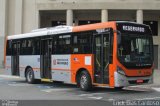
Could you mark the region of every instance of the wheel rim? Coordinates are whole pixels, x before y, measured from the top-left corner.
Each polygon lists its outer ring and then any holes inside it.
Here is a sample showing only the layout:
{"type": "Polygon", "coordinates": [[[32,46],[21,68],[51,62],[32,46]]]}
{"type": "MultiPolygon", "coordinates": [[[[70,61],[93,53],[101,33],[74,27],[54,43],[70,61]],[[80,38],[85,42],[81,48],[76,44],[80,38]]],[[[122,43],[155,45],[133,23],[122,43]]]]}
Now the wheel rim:
{"type": "Polygon", "coordinates": [[[80,84],[83,89],[87,83],[87,77],[84,75],[81,76],[80,84]]]}
{"type": "Polygon", "coordinates": [[[28,74],[27,75],[27,79],[30,83],[31,82],[33,75],[32,76],[32,71],[29,70],[28,74]]]}

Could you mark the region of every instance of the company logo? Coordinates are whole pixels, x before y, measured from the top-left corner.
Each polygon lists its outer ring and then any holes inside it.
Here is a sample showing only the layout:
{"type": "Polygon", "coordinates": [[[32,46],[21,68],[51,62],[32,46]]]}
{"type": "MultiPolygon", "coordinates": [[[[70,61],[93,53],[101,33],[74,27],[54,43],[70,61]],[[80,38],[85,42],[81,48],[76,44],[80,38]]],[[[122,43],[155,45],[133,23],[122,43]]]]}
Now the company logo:
{"type": "Polygon", "coordinates": [[[54,59],[53,61],[53,65],[68,65],[69,63],[68,64],[68,59],[54,59]]]}
{"type": "Polygon", "coordinates": [[[78,58],[76,58],[72,59],[76,62],[78,62],[78,58]]]}

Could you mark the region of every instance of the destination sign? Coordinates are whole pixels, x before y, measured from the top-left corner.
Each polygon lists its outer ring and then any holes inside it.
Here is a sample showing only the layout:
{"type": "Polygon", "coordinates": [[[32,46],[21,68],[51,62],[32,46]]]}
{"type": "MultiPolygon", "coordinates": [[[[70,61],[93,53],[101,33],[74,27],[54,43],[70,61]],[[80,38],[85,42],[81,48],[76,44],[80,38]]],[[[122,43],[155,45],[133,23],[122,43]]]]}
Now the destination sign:
{"type": "Polygon", "coordinates": [[[136,34],[147,35],[145,34],[150,35],[151,35],[151,31],[149,26],[143,24],[139,24],[130,22],[131,23],[127,22],[117,22],[117,30],[118,30],[122,33],[127,33],[136,34]]]}
{"type": "Polygon", "coordinates": [[[145,32],[145,28],[143,27],[141,27],[129,26],[124,25],[122,26],[123,30],[128,31],[141,32],[145,32]]]}

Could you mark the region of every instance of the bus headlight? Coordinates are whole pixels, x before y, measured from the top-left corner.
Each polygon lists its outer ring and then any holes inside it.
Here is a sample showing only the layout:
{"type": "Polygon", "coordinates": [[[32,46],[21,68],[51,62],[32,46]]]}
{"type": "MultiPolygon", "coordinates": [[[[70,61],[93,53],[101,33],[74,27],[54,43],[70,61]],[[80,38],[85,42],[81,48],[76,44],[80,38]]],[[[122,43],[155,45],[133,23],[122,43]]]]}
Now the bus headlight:
{"type": "Polygon", "coordinates": [[[125,73],[118,65],[117,67],[117,72],[120,74],[125,75],[125,73]]]}

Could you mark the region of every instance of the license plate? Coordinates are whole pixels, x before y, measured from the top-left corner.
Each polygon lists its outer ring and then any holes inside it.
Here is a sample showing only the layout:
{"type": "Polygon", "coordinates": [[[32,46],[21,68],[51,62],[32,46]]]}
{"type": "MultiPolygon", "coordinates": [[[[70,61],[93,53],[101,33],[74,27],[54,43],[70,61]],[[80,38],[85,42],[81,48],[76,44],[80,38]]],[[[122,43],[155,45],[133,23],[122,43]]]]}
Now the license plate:
{"type": "Polygon", "coordinates": [[[138,83],[143,83],[143,80],[142,79],[138,79],[137,82],[138,83]]]}

